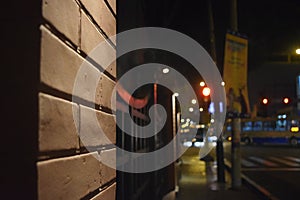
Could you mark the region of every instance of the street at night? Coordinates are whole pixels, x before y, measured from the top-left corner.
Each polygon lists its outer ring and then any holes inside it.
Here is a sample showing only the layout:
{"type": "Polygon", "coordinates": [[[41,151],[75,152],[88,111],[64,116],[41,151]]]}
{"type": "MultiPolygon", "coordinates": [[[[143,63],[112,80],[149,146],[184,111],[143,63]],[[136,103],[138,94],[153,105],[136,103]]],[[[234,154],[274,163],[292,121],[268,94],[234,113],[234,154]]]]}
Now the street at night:
{"type": "MultiPolygon", "coordinates": [[[[241,159],[242,173],[259,185],[264,188],[268,191],[274,196],[279,199],[299,199],[299,191],[300,169],[300,147],[292,147],[289,145],[273,145],[269,144],[261,145],[247,145],[241,144],[241,159]]],[[[231,143],[228,142],[224,142],[224,148],[225,156],[226,160],[230,162],[231,158],[230,154],[231,150],[231,143]]]]}

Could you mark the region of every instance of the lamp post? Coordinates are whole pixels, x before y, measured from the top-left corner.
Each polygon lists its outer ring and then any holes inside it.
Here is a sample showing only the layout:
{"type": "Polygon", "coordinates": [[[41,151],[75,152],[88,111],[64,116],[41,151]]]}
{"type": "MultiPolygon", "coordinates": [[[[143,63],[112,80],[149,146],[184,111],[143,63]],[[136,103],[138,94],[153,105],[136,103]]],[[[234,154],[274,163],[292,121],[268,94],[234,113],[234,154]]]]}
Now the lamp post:
{"type": "MultiPolygon", "coordinates": [[[[238,117],[234,117],[232,120],[232,136],[231,155],[231,159],[232,167],[231,172],[232,188],[236,189],[240,187],[241,185],[241,155],[240,144],[241,124],[241,119],[238,117]]],[[[231,9],[230,13],[231,15],[231,19],[230,23],[232,31],[237,32],[238,30],[238,26],[237,5],[237,0],[231,0],[230,3],[231,9]]]]}

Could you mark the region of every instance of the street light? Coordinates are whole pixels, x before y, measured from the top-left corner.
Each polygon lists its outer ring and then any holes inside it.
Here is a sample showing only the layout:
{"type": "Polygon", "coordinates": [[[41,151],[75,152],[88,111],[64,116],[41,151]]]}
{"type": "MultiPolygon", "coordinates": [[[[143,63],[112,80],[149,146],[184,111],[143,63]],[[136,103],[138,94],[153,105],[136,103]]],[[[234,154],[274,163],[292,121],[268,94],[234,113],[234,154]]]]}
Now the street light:
{"type": "Polygon", "coordinates": [[[296,50],[296,54],[300,55],[300,48],[299,48],[297,49],[296,50]]]}
{"type": "Polygon", "coordinates": [[[288,104],[289,102],[289,98],[285,97],[283,100],[284,104],[288,104]]]}
{"type": "Polygon", "coordinates": [[[263,98],[262,102],[264,105],[268,104],[268,99],[267,98],[263,98]]]}

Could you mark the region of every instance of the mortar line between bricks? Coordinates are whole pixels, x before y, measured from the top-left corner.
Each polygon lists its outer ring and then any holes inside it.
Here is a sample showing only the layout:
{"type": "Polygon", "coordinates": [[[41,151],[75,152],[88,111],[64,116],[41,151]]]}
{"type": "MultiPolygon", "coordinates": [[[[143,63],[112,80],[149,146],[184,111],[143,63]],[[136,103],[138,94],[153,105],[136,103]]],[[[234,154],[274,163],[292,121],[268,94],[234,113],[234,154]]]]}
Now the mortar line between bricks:
{"type": "Polygon", "coordinates": [[[116,178],[113,179],[104,184],[100,187],[93,191],[81,198],[79,199],[82,200],[89,200],[101,193],[101,192],[105,190],[111,186],[116,183],[116,178]]]}
{"type": "Polygon", "coordinates": [[[89,101],[77,96],[74,96],[70,94],[66,93],[51,87],[43,83],[40,83],[39,88],[39,92],[41,92],[59,98],[75,103],[81,105],[103,112],[107,114],[114,114],[115,112],[111,109],[102,105],[89,101]]]}
{"type": "Polygon", "coordinates": [[[116,13],[115,13],[107,0],[104,0],[105,3],[108,8],[116,20],[117,15],[116,17],[116,13]]]}
{"type": "Polygon", "coordinates": [[[100,145],[102,146],[93,147],[89,147],[89,149],[88,151],[86,147],[82,147],[79,149],[62,150],[52,151],[47,151],[39,152],[38,158],[37,160],[38,162],[50,160],[55,159],[70,157],[82,155],[90,153],[97,152],[99,155],[99,152],[103,151],[107,151],[115,149],[114,145],[100,145]]]}
{"type": "Polygon", "coordinates": [[[112,80],[112,81],[116,82],[116,78],[112,75],[102,66],[98,63],[85,52],[82,50],[81,50],[79,46],[77,46],[62,33],[57,30],[50,22],[44,21],[46,22],[41,25],[46,28],[49,31],[62,42],[69,47],[76,53],[80,55],[86,62],[88,62],[95,67],[102,73],[112,80]]]}
{"type": "Polygon", "coordinates": [[[82,4],[80,0],[75,0],[77,4],[80,8],[87,16],[95,26],[97,30],[101,33],[110,45],[115,49],[116,49],[116,45],[113,43],[105,32],[99,25],[94,18],[90,13],[86,7],[82,4]]]}

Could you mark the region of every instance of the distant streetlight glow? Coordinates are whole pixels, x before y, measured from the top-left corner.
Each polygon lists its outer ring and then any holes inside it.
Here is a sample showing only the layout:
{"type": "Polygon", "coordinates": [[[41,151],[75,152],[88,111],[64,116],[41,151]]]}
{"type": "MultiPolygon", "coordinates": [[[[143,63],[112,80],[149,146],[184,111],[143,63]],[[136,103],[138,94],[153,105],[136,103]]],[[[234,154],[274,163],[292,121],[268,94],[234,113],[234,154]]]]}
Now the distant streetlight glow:
{"type": "Polygon", "coordinates": [[[223,80],[221,83],[222,86],[225,86],[225,82],[223,80]]]}
{"type": "Polygon", "coordinates": [[[164,75],[165,74],[169,73],[169,68],[164,68],[163,71],[164,75]]]}
{"type": "Polygon", "coordinates": [[[203,81],[201,81],[200,84],[201,87],[204,87],[205,86],[205,82],[203,81]]]}
{"type": "Polygon", "coordinates": [[[194,110],[191,106],[189,109],[189,112],[193,112],[194,110]]]}
{"type": "Polygon", "coordinates": [[[199,111],[202,112],[205,110],[201,107],[200,109],[199,107],[199,111]]]}
{"type": "Polygon", "coordinates": [[[283,99],[283,102],[286,104],[290,103],[289,102],[289,97],[288,99],[287,97],[283,99]]]}
{"type": "Polygon", "coordinates": [[[262,103],[266,105],[268,103],[268,99],[266,98],[265,97],[262,101],[262,103]]]}
{"type": "Polygon", "coordinates": [[[300,49],[296,49],[296,54],[300,55],[300,49]]]}
{"type": "Polygon", "coordinates": [[[194,104],[198,103],[197,102],[196,99],[192,99],[191,103],[194,104]]]}

